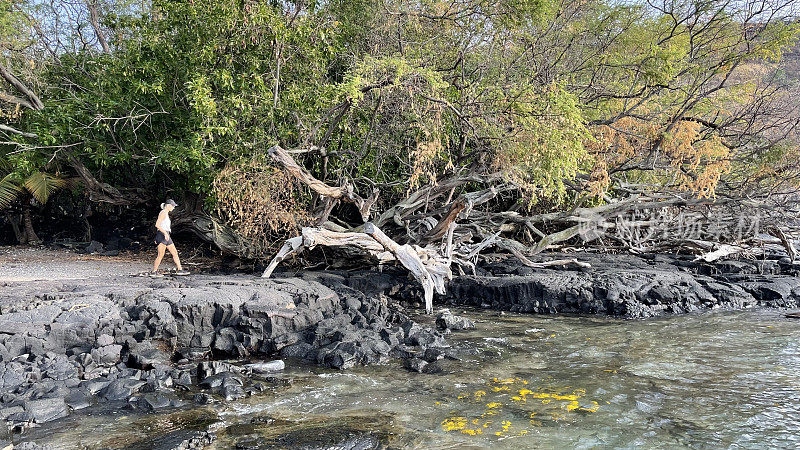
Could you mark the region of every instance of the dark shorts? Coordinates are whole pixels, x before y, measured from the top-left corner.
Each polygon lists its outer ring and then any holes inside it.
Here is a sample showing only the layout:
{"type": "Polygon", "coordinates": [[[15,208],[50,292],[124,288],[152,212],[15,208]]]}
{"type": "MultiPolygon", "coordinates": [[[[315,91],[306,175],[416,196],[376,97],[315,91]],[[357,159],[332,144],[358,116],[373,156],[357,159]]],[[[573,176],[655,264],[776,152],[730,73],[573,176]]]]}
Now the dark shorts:
{"type": "Polygon", "coordinates": [[[171,236],[168,240],[162,231],[158,230],[154,241],[156,245],[161,244],[163,244],[167,246],[172,245],[173,245],[173,242],[171,238],[171,236]]]}

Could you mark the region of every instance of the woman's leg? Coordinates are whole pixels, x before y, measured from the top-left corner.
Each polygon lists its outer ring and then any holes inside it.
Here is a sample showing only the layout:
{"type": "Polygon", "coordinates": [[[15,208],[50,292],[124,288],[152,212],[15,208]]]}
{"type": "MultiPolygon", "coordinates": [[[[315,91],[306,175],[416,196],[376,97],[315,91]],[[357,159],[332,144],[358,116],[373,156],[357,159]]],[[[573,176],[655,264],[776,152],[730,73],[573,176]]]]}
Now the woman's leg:
{"type": "Polygon", "coordinates": [[[157,253],[158,251],[157,257],[154,263],[153,272],[157,271],[163,258],[165,254],[166,246],[163,244],[159,243],[157,247],[157,253]]]}
{"type": "Polygon", "coordinates": [[[178,254],[177,250],[174,244],[170,244],[167,248],[170,252],[173,258],[173,260],[176,266],[177,266],[177,270],[179,271],[183,270],[182,267],[178,254]]]}

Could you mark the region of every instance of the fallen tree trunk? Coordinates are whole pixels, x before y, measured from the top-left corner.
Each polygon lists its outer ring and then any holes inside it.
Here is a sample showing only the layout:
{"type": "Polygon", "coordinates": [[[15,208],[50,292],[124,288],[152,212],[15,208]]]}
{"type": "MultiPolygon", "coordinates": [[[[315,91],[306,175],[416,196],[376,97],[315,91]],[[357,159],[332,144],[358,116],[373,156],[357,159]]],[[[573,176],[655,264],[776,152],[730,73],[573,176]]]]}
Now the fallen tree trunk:
{"type": "Polygon", "coordinates": [[[708,252],[698,256],[695,261],[715,262],[719,259],[727,257],[741,252],[746,249],[744,247],[729,245],[721,245],[714,250],[708,252]]]}
{"type": "Polygon", "coordinates": [[[378,242],[398,260],[423,286],[426,311],[430,314],[433,310],[433,297],[434,291],[442,295],[445,294],[445,279],[452,279],[452,274],[449,268],[449,261],[439,261],[435,254],[428,256],[427,261],[423,262],[417,250],[409,244],[400,245],[387,236],[377,227],[371,223],[367,223],[364,228],[366,233],[378,242]]]}
{"type": "Polygon", "coordinates": [[[443,262],[431,252],[425,252],[422,258],[419,253],[420,249],[407,244],[401,245],[394,241],[373,224],[367,223],[364,227],[364,232],[350,232],[342,233],[321,228],[303,227],[301,236],[288,239],[263,273],[262,277],[270,277],[277,265],[291,255],[307,249],[313,249],[316,245],[329,246],[350,246],[358,248],[376,257],[381,265],[394,260],[403,265],[419,281],[423,288],[426,310],[430,314],[433,310],[433,298],[434,292],[445,294],[445,279],[453,278],[449,266],[449,261],[443,262]]]}
{"type": "Polygon", "coordinates": [[[202,212],[178,212],[174,216],[173,224],[187,229],[206,242],[212,243],[225,253],[235,255],[242,258],[251,259],[255,258],[258,254],[258,249],[254,243],[235,232],[233,229],[220,223],[212,217],[202,212]]]}
{"type": "Polygon", "coordinates": [[[147,201],[146,196],[139,190],[127,190],[123,192],[107,183],[97,180],[89,170],[78,158],[71,154],[66,154],[66,161],[76,172],[82,181],[89,195],[90,200],[96,202],[105,203],[118,206],[124,206],[140,204],[147,201]]]}
{"type": "MultiPolygon", "coordinates": [[[[392,204],[383,204],[372,222],[367,222],[377,199],[377,188],[368,199],[358,196],[348,182],[337,188],[317,179],[294,161],[287,151],[275,146],[268,151],[276,163],[325,199],[315,224],[320,228],[303,229],[301,239],[287,240],[263,275],[269,276],[278,264],[290,256],[315,245],[349,245],[369,254],[390,254],[380,262],[397,261],[422,284],[427,311],[431,311],[434,293],[444,293],[445,281],[451,277],[453,263],[461,274],[474,273],[484,251],[493,247],[514,256],[525,266],[538,269],[556,266],[591,267],[575,258],[562,258],[552,261],[534,262],[530,256],[555,248],[596,247],[602,250],[640,253],[661,251],[690,253],[709,261],[740,253],[750,256],[757,250],[759,230],[783,222],[786,233],[780,228],[770,230],[793,260],[797,255],[789,236],[798,231],[784,225],[797,214],[787,207],[776,208],[769,198],[695,198],[689,193],[653,186],[638,191],[634,185],[621,185],[615,188],[625,197],[615,200],[611,194],[604,196],[605,202],[595,206],[584,207],[579,199],[570,210],[528,215],[530,204],[525,201],[523,188],[498,173],[480,171],[480,167],[471,167],[469,173],[462,172],[407,193],[405,198],[392,204]],[[327,221],[336,202],[352,202],[360,210],[364,224],[332,219],[345,227],[333,233],[327,221]],[[766,210],[769,223],[758,223],[766,210]]],[[[580,198],[586,198],[586,193],[575,187],[580,198]]]]}

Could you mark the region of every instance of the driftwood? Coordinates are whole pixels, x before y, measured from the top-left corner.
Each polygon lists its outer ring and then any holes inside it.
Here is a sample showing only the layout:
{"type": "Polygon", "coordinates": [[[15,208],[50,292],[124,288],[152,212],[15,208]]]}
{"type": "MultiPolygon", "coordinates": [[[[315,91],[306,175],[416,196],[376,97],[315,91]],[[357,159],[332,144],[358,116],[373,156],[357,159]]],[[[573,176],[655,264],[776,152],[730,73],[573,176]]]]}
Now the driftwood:
{"type": "Polygon", "coordinates": [[[786,251],[792,263],[796,260],[797,256],[797,252],[793,243],[783,230],[776,226],[771,226],[769,232],[774,236],[778,238],[786,251]]]}
{"type": "Polygon", "coordinates": [[[200,211],[193,212],[179,211],[174,214],[173,224],[181,227],[192,232],[201,239],[206,242],[212,243],[226,253],[238,256],[242,258],[254,258],[257,254],[257,247],[249,240],[240,235],[234,230],[218,221],[214,218],[200,211]]]}
{"type": "Polygon", "coordinates": [[[263,273],[262,277],[266,278],[270,277],[277,265],[291,255],[303,250],[303,236],[298,236],[287,240],[276,255],[272,260],[263,273]]]}
{"type": "Polygon", "coordinates": [[[702,254],[695,258],[695,261],[713,262],[725,257],[727,257],[741,252],[746,249],[743,247],[723,244],[716,249],[712,251],[702,254]]]}
{"type": "Polygon", "coordinates": [[[452,278],[448,262],[439,260],[435,254],[428,254],[424,263],[420,256],[419,247],[415,248],[407,244],[401,245],[395,242],[372,223],[367,223],[364,227],[365,233],[369,235],[396,258],[423,286],[425,304],[427,313],[433,313],[433,299],[434,291],[440,294],[445,294],[445,279],[452,278]]]}
{"type": "MultiPolygon", "coordinates": [[[[689,194],[650,186],[640,189],[633,185],[619,183],[616,201],[607,195],[598,206],[583,206],[580,201],[572,210],[534,214],[528,214],[528,204],[521,199],[519,187],[498,173],[460,173],[408,192],[406,196],[395,203],[378,205],[377,188],[367,199],[358,195],[353,185],[346,181],[340,186],[332,186],[316,178],[293,159],[290,152],[274,146],[268,152],[275,162],[323,199],[314,227],[302,229],[301,236],[287,240],[263,275],[270,276],[277,265],[288,257],[316,245],[353,247],[364,253],[378,257],[379,263],[400,263],[422,284],[427,311],[431,311],[434,293],[442,293],[455,268],[459,274],[475,273],[475,268],[491,247],[513,256],[523,265],[538,269],[558,266],[591,267],[575,258],[564,257],[556,260],[535,262],[530,257],[546,250],[579,246],[624,252],[681,252],[695,254],[698,260],[712,261],[740,253],[749,256],[763,251],[764,237],[761,230],[769,230],[775,237],[771,245],[779,242],[793,260],[797,256],[793,241],[800,230],[786,226],[799,214],[790,199],[776,207],[775,198],[694,198],[689,194]],[[328,218],[337,202],[350,202],[360,210],[363,223],[344,223],[334,230],[328,218]],[[376,217],[368,223],[374,209],[376,217]]],[[[576,183],[572,188],[585,197],[576,183]]]]}
{"type": "Polygon", "coordinates": [[[368,222],[364,227],[364,232],[352,232],[342,233],[321,228],[303,227],[301,236],[288,239],[263,273],[261,277],[270,277],[277,265],[291,255],[307,249],[311,249],[318,245],[327,246],[350,246],[358,248],[376,257],[381,264],[396,260],[407,269],[422,284],[426,306],[426,311],[431,312],[434,292],[445,294],[445,279],[452,278],[448,262],[441,261],[429,252],[406,244],[400,245],[387,236],[380,229],[368,222]],[[420,249],[424,254],[420,258],[420,249]]]}
{"type": "Polygon", "coordinates": [[[80,178],[89,196],[90,200],[97,202],[120,206],[124,206],[140,204],[147,201],[146,196],[139,190],[127,190],[123,192],[107,183],[102,182],[96,179],[89,170],[78,158],[71,154],[66,154],[64,157],[69,165],[73,168],[80,178]]]}
{"type": "MultiPolygon", "coordinates": [[[[324,197],[335,200],[353,203],[359,211],[364,222],[368,221],[371,213],[371,210],[377,200],[379,194],[379,190],[375,189],[368,198],[364,198],[355,193],[353,185],[346,182],[343,186],[333,187],[317,179],[307,170],[299,165],[290,154],[279,146],[276,145],[268,149],[267,153],[275,162],[301,182],[308,186],[311,190],[324,197]]],[[[332,204],[327,208],[326,216],[330,211],[332,204]]]]}

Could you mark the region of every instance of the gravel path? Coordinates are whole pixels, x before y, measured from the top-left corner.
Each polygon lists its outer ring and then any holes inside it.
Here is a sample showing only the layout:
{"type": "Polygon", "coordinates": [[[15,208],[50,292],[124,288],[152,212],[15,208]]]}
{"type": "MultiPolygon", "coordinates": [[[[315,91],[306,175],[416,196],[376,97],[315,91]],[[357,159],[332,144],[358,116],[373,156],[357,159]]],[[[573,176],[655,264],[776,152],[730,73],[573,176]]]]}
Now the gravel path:
{"type": "MultiPolygon", "coordinates": [[[[69,250],[60,250],[32,247],[0,247],[0,282],[23,281],[83,279],[97,277],[134,274],[150,270],[155,255],[138,254],[109,257],[77,254],[69,250]]],[[[161,266],[162,269],[172,269],[173,265],[170,257],[166,257],[161,266]]]]}

